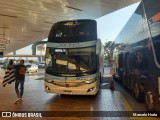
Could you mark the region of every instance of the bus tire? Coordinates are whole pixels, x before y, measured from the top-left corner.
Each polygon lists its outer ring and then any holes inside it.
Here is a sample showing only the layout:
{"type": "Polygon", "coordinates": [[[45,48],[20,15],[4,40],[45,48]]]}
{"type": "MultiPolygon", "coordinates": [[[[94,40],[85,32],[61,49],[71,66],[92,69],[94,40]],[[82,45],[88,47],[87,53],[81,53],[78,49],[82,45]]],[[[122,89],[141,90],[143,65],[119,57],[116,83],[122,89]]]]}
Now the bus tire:
{"type": "Polygon", "coordinates": [[[140,88],[138,84],[139,83],[135,83],[134,85],[133,92],[135,99],[139,102],[143,102],[144,100],[144,92],[141,92],[140,88]]]}
{"type": "Polygon", "coordinates": [[[153,89],[149,88],[148,87],[145,91],[145,104],[148,111],[154,111],[155,109],[155,95],[153,89]]]}

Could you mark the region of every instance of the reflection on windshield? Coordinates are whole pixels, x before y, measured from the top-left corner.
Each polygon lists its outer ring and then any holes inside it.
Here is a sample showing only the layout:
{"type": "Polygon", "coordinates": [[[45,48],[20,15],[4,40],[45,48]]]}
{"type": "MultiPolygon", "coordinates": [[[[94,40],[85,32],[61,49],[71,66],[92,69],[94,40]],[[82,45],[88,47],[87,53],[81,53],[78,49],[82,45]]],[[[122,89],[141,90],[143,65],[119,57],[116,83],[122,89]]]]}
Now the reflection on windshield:
{"type": "Polygon", "coordinates": [[[159,52],[160,48],[160,21],[155,23],[151,25],[150,25],[152,37],[154,47],[155,51],[156,58],[158,63],[160,64],[160,56],[159,52]]]}
{"type": "Polygon", "coordinates": [[[46,73],[53,75],[60,76],[74,76],[85,75],[92,74],[96,72],[96,60],[95,47],[87,47],[89,48],[73,49],[61,49],[47,48],[46,55],[46,63],[47,67],[46,69],[46,73]]]}

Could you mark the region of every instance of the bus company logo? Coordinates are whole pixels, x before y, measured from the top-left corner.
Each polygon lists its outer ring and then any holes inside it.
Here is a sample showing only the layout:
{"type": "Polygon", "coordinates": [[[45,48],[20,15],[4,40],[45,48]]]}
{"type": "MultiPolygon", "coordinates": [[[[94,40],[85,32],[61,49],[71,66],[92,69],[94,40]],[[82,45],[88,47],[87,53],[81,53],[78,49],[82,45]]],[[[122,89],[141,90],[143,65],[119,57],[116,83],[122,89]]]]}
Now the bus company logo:
{"type": "Polygon", "coordinates": [[[74,22],[70,21],[72,22],[68,22],[63,25],[70,26],[78,26],[79,24],[79,23],[75,21],[74,22]]]}
{"type": "Polygon", "coordinates": [[[2,112],[1,116],[0,117],[9,117],[7,118],[12,117],[42,117],[42,116],[41,112],[2,112]]]}
{"type": "Polygon", "coordinates": [[[2,117],[11,117],[12,113],[11,115],[11,112],[2,112],[2,117]]]}
{"type": "Polygon", "coordinates": [[[61,43],[60,42],[59,47],[66,48],[74,48],[79,47],[79,43],[61,43]]]}

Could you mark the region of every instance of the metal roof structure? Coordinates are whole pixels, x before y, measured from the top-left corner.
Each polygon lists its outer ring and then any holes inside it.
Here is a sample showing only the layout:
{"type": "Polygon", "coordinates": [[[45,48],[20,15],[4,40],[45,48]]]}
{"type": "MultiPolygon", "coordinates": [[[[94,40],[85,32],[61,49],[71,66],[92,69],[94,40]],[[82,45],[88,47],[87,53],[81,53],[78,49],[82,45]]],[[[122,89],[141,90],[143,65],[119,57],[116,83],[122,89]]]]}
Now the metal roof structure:
{"type": "Polygon", "coordinates": [[[2,1],[2,0],[0,2],[0,46],[7,49],[3,50],[5,54],[9,53],[24,47],[33,43],[44,39],[47,38],[51,27],[55,22],[64,20],[81,19],[95,19],[103,16],[110,13],[137,2],[139,2],[139,0],[6,0],[2,1]]]}

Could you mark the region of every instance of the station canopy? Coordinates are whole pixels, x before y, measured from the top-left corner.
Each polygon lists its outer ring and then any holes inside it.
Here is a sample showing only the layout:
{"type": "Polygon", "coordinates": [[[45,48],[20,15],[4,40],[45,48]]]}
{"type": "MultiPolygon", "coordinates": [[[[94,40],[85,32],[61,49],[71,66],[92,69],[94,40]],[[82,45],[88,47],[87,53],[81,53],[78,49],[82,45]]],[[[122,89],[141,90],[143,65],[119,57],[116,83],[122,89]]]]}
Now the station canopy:
{"type": "Polygon", "coordinates": [[[26,46],[42,40],[48,37],[49,32],[51,27],[55,22],[59,21],[77,19],[96,19],[105,15],[113,12],[127,6],[140,1],[141,0],[2,0],[4,1],[0,1],[0,46],[4,45],[3,46],[7,50],[3,50],[5,55],[6,54],[16,51],[17,50],[26,46]]]}

